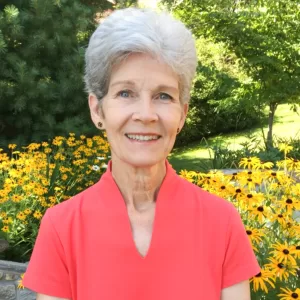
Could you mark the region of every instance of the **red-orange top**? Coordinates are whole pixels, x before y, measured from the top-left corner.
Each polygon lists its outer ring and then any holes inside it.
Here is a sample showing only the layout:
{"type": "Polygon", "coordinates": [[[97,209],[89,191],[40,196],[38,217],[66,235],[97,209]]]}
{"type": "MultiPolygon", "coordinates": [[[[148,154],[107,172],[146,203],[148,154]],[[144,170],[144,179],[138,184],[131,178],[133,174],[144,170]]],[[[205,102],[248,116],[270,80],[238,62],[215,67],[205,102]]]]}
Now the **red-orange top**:
{"type": "Polygon", "coordinates": [[[151,243],[147,255],[143,258],[136,249],[132,236],[130,223],[125,203],[112,175],[110,162],[107,170],[96,184],[66,201],[48,209],[43,218],[30,262],[23,281],[24,286],[38,293],[75,300],[164,300],[168,299],[177,300],[187,299],[192,300],[206,299],[211,300],[219,300],[222,289],[248,279],[261,271],[259,266],[239,214],[231,203],[207,192],[178,176],[167,161],[167,172],[158,194],[151,243]]]}

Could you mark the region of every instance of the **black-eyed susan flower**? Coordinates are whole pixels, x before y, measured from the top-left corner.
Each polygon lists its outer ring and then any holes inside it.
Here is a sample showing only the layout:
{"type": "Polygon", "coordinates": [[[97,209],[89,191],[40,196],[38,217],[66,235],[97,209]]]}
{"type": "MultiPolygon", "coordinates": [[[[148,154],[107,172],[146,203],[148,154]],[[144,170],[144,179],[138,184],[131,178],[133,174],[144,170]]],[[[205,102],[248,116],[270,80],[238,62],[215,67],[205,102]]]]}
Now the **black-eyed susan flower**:
{"type": "Polygon", "coordinates": [[[262,238],[260,238],[264,236],[264,234],[262,229],[258,229],[246,226],[246,231],[247,235],[251,242],[252,243],[254,242],[258,244],[261,242],[262,242],[262,238]]]}
{"type": "Polygon", "coordinates": [[[260,161],[260,163],[258,167],[258,169],[263,169],[261,170],[268,169],[273,169],[271,168],[275,165],[273,164],[275,163],[269,162],[260,161]]]}
{"type": "Polygon", "coordinates": [[[255,292],[259,290],[260,289],[268,293],[268,288],[266,283],[268,283],[271,287],[275,288],[275,287],[274,283],[276,279],[273,273],[271,272],[267,269],[261,269],[261,271],[256,275],[250,279],[250,282],[253,282],[253,289],[255,292]]]}
{"type": "Polygon", "coordinates": [[[277,243],[272,245],[271,248],[276,250],[271,251],[270,254],[273,254],[275,258],[279,261],[285,263],[283,264],[287,264],[287,262],[290,262],[295,265],[297,264],[295,259],[291,253],[292,250],[290,246],[288,246],[286,241],[285,240],[284,244],[277,243]]]}
{"type": "Polygon", "coordinates": [[[259,168],[259,167],[261,163],[260,164],[260,159],[256,157],[250,157],[248,158],[242,158],[239,164],[240,167],[243,167],[249,169],[254,169],[259,168]]]}
{"type": "Polygon", "coordinates": [[[261,204],[261,205],[256,206],[248,209],[251,214],[258,219],[259,222],[261,223],[267,218],[269,213],[267,207],[261,204]]]}
{"type": "Polygon", "coordinates": [[[300,289],[298,288],[294,290],[291,290],[287,288],[279,288],[285,293],[278,294],[278,295],[280,298],[280,300],[289,300],[300,299],[300,289]]]}
{"type": "Polygon", "coordinates": [[[4,223],[2,224],[9,224],[13,223],[13,221],[12,217],[5,217],[7,218],[3,218],[2,222],[4,223]]]}
{"type": "Polygon", "coordinates": [[[254,191],[252,191],[241,195],[240,199],[242,200],[245,206],[245,210],[247,210],[249,208],[250,208],[255,205],[257,206],[257,204],[262,203],[265,198],[265,195],[262,193],[258,193],[254,191]]]}
{"type": "Polygon", "coordinates": [[[295,255],[296,258],[300,258],[300,245],[292,245],[290,249],[291,249],[291,254],[295,255]]]}
{"type": "Polygon", "coordinates": [[[300,202],[293,197],[292,196],[288,196],[284,195],[278,202],[280,204],[280,208],[286,211],[289,215],[291,214],[293,210],[300,210],[300,202]]]}
{"type": "Polygon", "coordinates": [[[5,225],[6,226],[3,226],[1,230],[4,232],[9,232],[9,226],[5,225]]]}
{"type": "Polygon", "coordinates": [[[41,219],[43,215],[42,214],[38,209],[37,211],[35,211],[33,215],[35,217],[33,218],[40,219],[41,219]]]}
{"type": "Polygon", "coordinates": [[[288,222],[290,218],[286,213],[281,212],[276,214],[271,214],[270,216],[270,220],[274,222],[277,221],[280,225],[285,226],[287,222],[288,222]]]}
{"type": "Polygon", "coordinates": [[[22,213],[24,212],[19,212],[16,217],[21,220],[25,220],[26,218],[26,214],[22,213]]]}
{"type": "Polygon", "coordinates": [[[289,145],[285,143],[280,143],[278,147],[280,151],[282,151],[286,154],[290,152],[292,149],[293,151],[293,146],[289,145]]]}
{"type": "Polygon", "coordinates": [[[278,276],[281,281],[286,280],[287,280],[290,275],[296,275],[296,272],[298,267],[290,262],[288,262],[285,264],[274,258],[269,258],[270,263],[266,264],[265,267],[269,268],[271,272],[273,272],[277,278],[278,276]]]}

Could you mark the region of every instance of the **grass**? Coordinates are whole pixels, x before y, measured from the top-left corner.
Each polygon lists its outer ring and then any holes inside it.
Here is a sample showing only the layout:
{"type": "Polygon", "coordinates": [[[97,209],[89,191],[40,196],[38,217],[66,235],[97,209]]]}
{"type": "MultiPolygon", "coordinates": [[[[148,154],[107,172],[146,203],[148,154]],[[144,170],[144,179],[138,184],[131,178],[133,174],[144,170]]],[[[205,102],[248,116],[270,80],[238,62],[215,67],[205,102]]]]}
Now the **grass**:
{"type": "MultiPolygon", "coordinates": [[[[263,143],[262,133],[260,128],[252,128],[244,131],[221,135],[194,142],[186,146],[174,149],[168,159],[176,171],[179,171],[183,169],[199,171],[203,170],[203,165],[210,161],[212,155],[209,151],[207,147],[216,144],[225,144],[229,149],[234,150],[242,148],[241,143],[248,141],[251,135],[256,135],[259,140],[263,143]]],[[[285,138],[300,138],[300,115],[295,112],[291,111],[288,104],[279,106],[276,112],[276,116],[273,128],[274,140],[278,137],[285,138]]],[[[266,136],[268,130],[267,125],[263,128],[266,136]]]]}

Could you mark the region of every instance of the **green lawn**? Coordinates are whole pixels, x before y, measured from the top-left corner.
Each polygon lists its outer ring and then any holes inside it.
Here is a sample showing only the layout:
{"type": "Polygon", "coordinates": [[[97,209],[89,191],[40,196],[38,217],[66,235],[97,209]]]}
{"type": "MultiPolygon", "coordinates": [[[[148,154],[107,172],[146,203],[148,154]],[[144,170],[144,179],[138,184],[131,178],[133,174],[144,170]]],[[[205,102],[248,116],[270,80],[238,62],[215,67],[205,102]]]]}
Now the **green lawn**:
{"type": "MultiPolygon", "coordinates": [[[[206,146],[216,143],[226,143],[230,149],[238,149],[242,147],[240,144],[248,140],[247,136],[255,134],[262,142],[262,133],[260,128],[254,128],[246,131],[214,137],[212,137],[207,140],[198,141],[186,146],[179,148],[173,150],[169,158],[169,160],[173,167],[178,171],[183,169],[192,170],[202,170],[201,166],[210,159],[210,154],[206,146]]],[[[276,115],[273,131],[275,137],[296,138],[300,138],[300,116],[296,113],[290,110],[289,105],[282,105],[277,108],[276,115]]],[[[267,134],[267,125],[264,129],[265,135],[267,134]]]]}

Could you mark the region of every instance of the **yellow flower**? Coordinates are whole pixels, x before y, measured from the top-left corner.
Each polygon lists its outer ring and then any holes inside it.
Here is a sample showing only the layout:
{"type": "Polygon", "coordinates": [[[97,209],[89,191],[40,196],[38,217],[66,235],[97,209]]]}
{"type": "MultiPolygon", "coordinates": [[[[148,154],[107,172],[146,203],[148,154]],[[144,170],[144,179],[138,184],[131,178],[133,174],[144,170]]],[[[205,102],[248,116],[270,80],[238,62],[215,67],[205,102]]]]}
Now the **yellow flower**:
{"type": "Polygon", "coordinates": [[[263,241],[262,240],[261,237],[264,236],[264,233],[261,231],[257,229],[249,227],[246,227],[246,232],[249,238],[252,243],[255,242],[258,244],[263,241]]]}
{"type": "Polygon", "coordinates": [[[193,177],[195,176],[195,172],[191,172],[186,170],[181,170],[179,174],[179,176],[185,179],[190,182],[194,182],[194,181],[193,177]]]}
{"type": "Polygon", "coordinates": [[[14,149],[18,146],[15,144],[10,144],[9,143],[8,148],[13,150],[14,149]]]}
{"type": "Polygon", "coordinates": [[[31,210],[27,208],[27,209],[24,210],[24,213],[27,215],[31,214],[32,211],[31,210]]]}
{"type": "Polygon", "coordinates": [[[0,212],[0,217],[3,218],[7,216],[7,213],[5,212],[0,212]]]}
{"type": "Polygon", "coordinates": [[[21,220],[25,220],[26,218],[26,214],[22,213],[24,212],[19,212],[16,217],[21,220]]]}
{"type": "Polygon", "coordinates": [[[37,219],[41,219],[43,215],[42,214],[39,210],[38,210],[34,212],[33,216],[37,219]]]}
{"type": "Polygon", "coordinates": [[[240,167],[242,167],[250,169],[254,169],[259,168],[259,167],[261,164],[260,159],[256,157],[251,157],[247,158],[242,158],[239,164],[240,167]]]}
{"type": "Polygon", "coordinates": [[[273,254],[276,259],[278,259],[279,262],[284,262],[282,263],[286,264],[289,262],[290,262],[295,265],[297,265],[295,258],[292,256],[291,252],[293,249],[287,245],[286,240],[284,244],[277,243],[275,244],[273,244],[271,248],[276,249],[272,251],[271,250],[270,254],[273,254]]]}
{"type": "Polygon", "coordinates": [[[274,289],[275,287],[274,283],[275,281],[275,277],[273,273],[268,270],[264,269],[261,269],[261,272],[260,272],[256,275],[250,279],[250,282],[253,282],[253,288],[254,292],[258,291],[260,289],[268,293],[268,288],[266,284],[267,283],[273,287],[274,289]]]}
{"type": "Polygon", "coordinates": [[[286,210],[287,213],[290,214],[291,214],[293,210],[300,210],[300,202],[298,201],[293,197],[291,197],[283,196],[281,200],[277,202],[280,204],[280,208],[286,210]]]}
{"type": "Polygon", "coordinates": [[[281,143],[278,147],[280,151],[282,151],[286,154],[292,150],[293,150],[293,147],[288,145],[289,144],[281,143]]]}
{"type": "Polygon", "coordinates": [[[295,246],[294,244],[292,247],[291,245],[291,249],[290,253],[295,255],[295,257],[300,258],[300,245],[295,246]]]}
{"type": "Polygon", "coordinates": [[[283,294],[279,294],[277,295],[281,297],[280,300],[289,300],[300,299],[300,290],[298,287],[297,289],[293,291],[287,288],[279,288],[285,293],[283,294]]]}
{"type": "Polygon", "coordinates": [[[1,228],[3,229],[0,229],[4,232],[9,232],[9,227],[7,225],[1,228]]]}
{"type": "Polygon", "coordinates": [[[22,275],[21,273],[21,278],[18,283],[18,289],[24,289],[23,280],[25,273],[23,273],[22,275]]]}
{"type": "Polygon", "coordinates": [[[270,271],[274,273],[274,275],[275,275],[280,278],[281,281],[286,280],[287,280],[290,274],[292,275],[296,275],[297,267],[297,265],[294,265],[288,261],[287,264],[283,264],[283,263],[279,261],[274,258],[269,258],[270,263],[265,265],[265,267],[270,268],[270,271]]]}
{"type": "Polygon", "coordinates": [[[5,218],[2,220],[3,224],[9,224],[13,222],[13,221],[12,217],[9,217],[5,218]]]}

